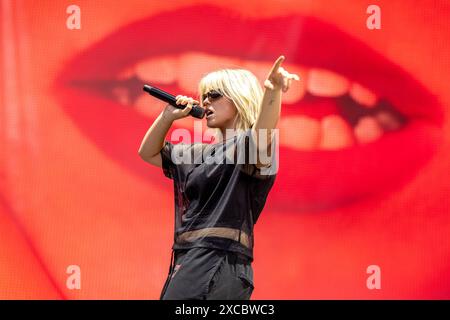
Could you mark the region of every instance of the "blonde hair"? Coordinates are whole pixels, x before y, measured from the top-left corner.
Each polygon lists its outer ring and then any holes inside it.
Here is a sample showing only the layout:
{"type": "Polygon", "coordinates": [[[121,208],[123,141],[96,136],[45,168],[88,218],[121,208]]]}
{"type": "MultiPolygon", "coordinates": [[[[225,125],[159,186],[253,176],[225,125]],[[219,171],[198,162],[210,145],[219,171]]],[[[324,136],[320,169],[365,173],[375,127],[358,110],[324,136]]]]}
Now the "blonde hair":
{"type": "Polygon", "coordinates": [[[198,87],[201,107],[203,107],[202,95],[214,89],[221,92],[229,99],[233,102],[237,110],[238,115],[235,130],[246,130],[250,128],[254,125],[257,116],[260,109],[263,95],[263,90],[258,80],[254,74],[247,70],[243,69],[222,69],[216,71],[210,72],[201,79],[198,87]]]}

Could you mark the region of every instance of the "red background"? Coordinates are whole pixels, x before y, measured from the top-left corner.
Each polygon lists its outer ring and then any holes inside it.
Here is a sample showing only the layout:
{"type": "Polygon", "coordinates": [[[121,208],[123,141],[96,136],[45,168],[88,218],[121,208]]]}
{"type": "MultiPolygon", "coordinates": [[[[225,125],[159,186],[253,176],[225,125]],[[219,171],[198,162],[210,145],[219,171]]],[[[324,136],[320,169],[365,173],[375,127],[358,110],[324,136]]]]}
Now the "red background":
{"type": "MultiPolygon", "coordinates": [[[[411,153],[403,158],[407,170],[422,146],[430,147],[430,156],[418,163],[401,182],[386,178],[366,195],[345,204],[326,206],[320,210],[308,210],[304,202],[304,193],[295,177],[308,168],[295,158],[295,151],[280,164],[279,176],[255,229],[255,289],[252,299],[356,298],[367,299],[450,298],[449,193],[450,144],[449,123],[450,99],[449,6],[447,1],[292,1],[126,1],[50,1],[1,0],[0,129],[0,298],[7,299],[158,299],[168,270],[173,233],[173,193],[171,181],[164,177],[161,170],[142,161],[136,153],[143,137],[162,107],[149,97],[141,101],[140,108],[112,105],[110,100],[75,89],[65,90],[59,87],[72,61],[131,23],[163,13],[199,6],[201,15],[182,21],[168,21],[161,33],[178,40],[192,36],[183,33],[183,25],[207,18],[209,11],[200,9],[206,3],[226,10],[231,23],[237,20],[280,18],[294,14],[315,18],[334,26],[405,72],[435,98],[442,109],[441,123],[431,135],[418,136],[402,144],[411,153]],[[379,4],[382,14],[382,30],[366,29],[368,4],[379,4]],[[81,8],[81,30],[66,29],[67,8],[72,3],[81,8]],[[368,265],[378,265],[381,269],[381,290],[369,290],[366,285],[368,265]],[[81,269],[81,290],[71,290],[66,287],[68,265],[78,265],[81,269]]],[[[270,49],[260,43],[261,36],[256,29],[245,50],[233,52],[234,44],[227,37],[228,28],[222,25],[216,38],[196,33],[196,44],[173,43],[175,50],[201,52],[202,44],[228,46],[237,66],[270,49]]],[[[285,54],[287,71],[305,70],[292,56],[303,54],[295,48],[304,41],[295,26],[264,31],[276,42],[280,37],[292,39],[291,45],[263,62],[270,66],[280,54],[285,54]]],[[[122,44],[107,52],[99,53],[91,70],[78,69],[89,79],[108,57],[134,55],[124,38],[122,44]]],[[[354,172],[352,177],[362,184],[375,174],[366,168],[377,169],[378,162],[367,156],[365,169],[354,172]]],[[[189,68],[175,71],[178,77],[195,83],[196,61],[189,68]]],[[[315,186],[321,195],[318,201],[325,204],[333,202],[323,183],[315,186]]],[[[149,46],[159,46],[150,33],[143,39],[137,29],[135,35],[149,46]]],[[[315,48],[326,50],[341,44],[316,42],[315,48]]],[[[321,182],[334,175],[332,171],[322,172],[321,182]]],[[[351,182],[341,179],[339,187],[345,189],[351,182]]],[[[221,61],[212,61],[211,69],[219,68],[221,61]]],[[[175,94],[196,94],[182,89],[175,94]]],[[[422,110],[426,115],[429,106],[423,104],[422,110]]],[[[304,28],[301,33],[307,35],[311,30],[304,28]]],[[[336,171],[343,164],[336,161],[336,171]]],[[[118,58],[115,66],[123,67],[118,58]]]]}

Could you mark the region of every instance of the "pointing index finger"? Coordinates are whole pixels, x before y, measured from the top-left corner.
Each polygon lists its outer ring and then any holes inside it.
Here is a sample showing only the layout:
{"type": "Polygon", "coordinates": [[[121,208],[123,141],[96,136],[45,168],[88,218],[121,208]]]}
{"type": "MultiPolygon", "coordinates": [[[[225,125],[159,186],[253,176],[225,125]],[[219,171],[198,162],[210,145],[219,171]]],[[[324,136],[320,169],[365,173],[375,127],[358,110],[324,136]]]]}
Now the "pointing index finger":
{"type": "Polygon", "coordinates": [[[280,67],[282,63],[285,59],[284,55],[281,55],[276,61],[273,66],[271,72],[271,74],[277,71],[279,67],[280,67]]]}

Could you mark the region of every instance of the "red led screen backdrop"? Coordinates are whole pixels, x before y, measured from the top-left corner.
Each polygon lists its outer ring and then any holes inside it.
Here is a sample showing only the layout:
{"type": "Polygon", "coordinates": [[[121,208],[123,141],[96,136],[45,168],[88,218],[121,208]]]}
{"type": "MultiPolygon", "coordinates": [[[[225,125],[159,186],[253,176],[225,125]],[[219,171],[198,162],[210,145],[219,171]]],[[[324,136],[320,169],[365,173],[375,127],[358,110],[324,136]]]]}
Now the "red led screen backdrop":
{"type": "MultiPolygon", "coordinates": [[[[286,70],[301,76],[284,96],[278,128],[280,141],[278,175],[255,229],[255,289],[251,299],[441,299],[450,297],[450,223],[449,206],[450,184],[449,82],[450,66],[450,6],[448,1],[361,1],[357,0],[235,1],[115,1],[52,1],[0,0],[0,50],[0,299],[158,299],[168,272],[174,225],[173,184],[160,169],[143,161],[137,153],[143,136],[166,104],[142,92],[142,85],[149,82],[171,93],[197,97],[198,82],[205,73],[223,68],[246,68],[255,74],[262,83],[276,58],[284,54],[286,70]]],[[[193,129],[196,119],[188,117],[174,124],[173,128],[193,129]]]]}

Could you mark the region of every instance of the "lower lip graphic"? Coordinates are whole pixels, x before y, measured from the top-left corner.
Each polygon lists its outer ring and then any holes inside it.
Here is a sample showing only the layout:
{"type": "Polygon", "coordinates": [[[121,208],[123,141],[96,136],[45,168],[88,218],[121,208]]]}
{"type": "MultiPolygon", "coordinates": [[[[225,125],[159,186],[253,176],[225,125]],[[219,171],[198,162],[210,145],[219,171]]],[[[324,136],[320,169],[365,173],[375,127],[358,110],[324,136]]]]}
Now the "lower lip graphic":
{"type": "MultiPolygon", "coordinates": [[[[323,211],[352,203],[365,197],[397,189],[414,177],[417,172],[432,156],[440,144],[443,109],[433,96],[412,77],[361,42],[330,25],[314,18],[295,15],[287,17],[255,20],[239,20],[231,11],[207,5],[200,5],[160,14],[123,27],[72,59],[55,80],[54,93],[61,105],[83,132],[107,154],[123,166],[152,183],[171,189],[171,185],[162,174],[158,175],[159,167],[150,169],[137,154],[138,147],[150,125],[162,110],[151,97],[141,98],[142,84],[150,81],[144,77],[155,77],[151,84],[171,93],[193,95],[200,76],[206,70],[197,70],[195,66],[205,63],[184,51],[186,47],[204,57],[210,57],[212,62],[211,70],[218,69],[217,57],[270,65],[282,53],[293,65],[309,70],[306,78],[301,74],[309,86],[302,99],[283,103],[280,124],[289,123],[286,130],[280,129],[279,167],[277,179],[268,201],[268,207],[299,211],[323,211]],[[344,126],[358,137],[358,125],[370,127],[377,110],[396,113],[395,129],[385,130],[381,137],[362,143],[353,136],[340,147],[332,133],[337,123],[349,122],[344,126]],[[158,72],[141,75],[136,67],[141,61],[160,58],[157,68],[167,68],[167,73],[158,72]],[[330,140],[320,147],[312,147],[304,136],[311,135],[319,125],[323,140],[330,135],[330,140]],[[198,34],[211,39],[222,29],[228,30],[220,43],[197,43],[198,34]],[[248,42],[255,38],[265,49],[255,53],[248,52],[248,42]],[[376,108],[370,94],[354,85],[346,90],[344,78],[369,90],[377,97],[376,108]],[[166,22],[190,19],[191,23],[184,25],[182,32],[166,22]],[[181,69],[169,70],[177,67],[171,63],[163,64],[173,58],[186,62],[181,69]],[[153,46],[142,40],[148,36],[148,30],[166,30],[152,35],[153,46]],[[292,33],[281,31],[301,28],[293,48],[292,33]],[[323,79],[332,81],[332,85],[316,85],[323,79]],[[244,53],[239,58],[232,57],[235,52],[244,53]],[[270,34],[277,34],[277,41],[272,41],[270,34]],[[192,20],[191,16],[202,16],[202,19],[192,20]],[[354,107],[366,104],[372,108],[354,107]],[[152,114],[144,115],[142,109],[152,114]]],[[[341,129],[336,129],[339,139],[343,136],[341,129]]],[[[175,121],[169,133],[178,126],[175,121]]]]}

